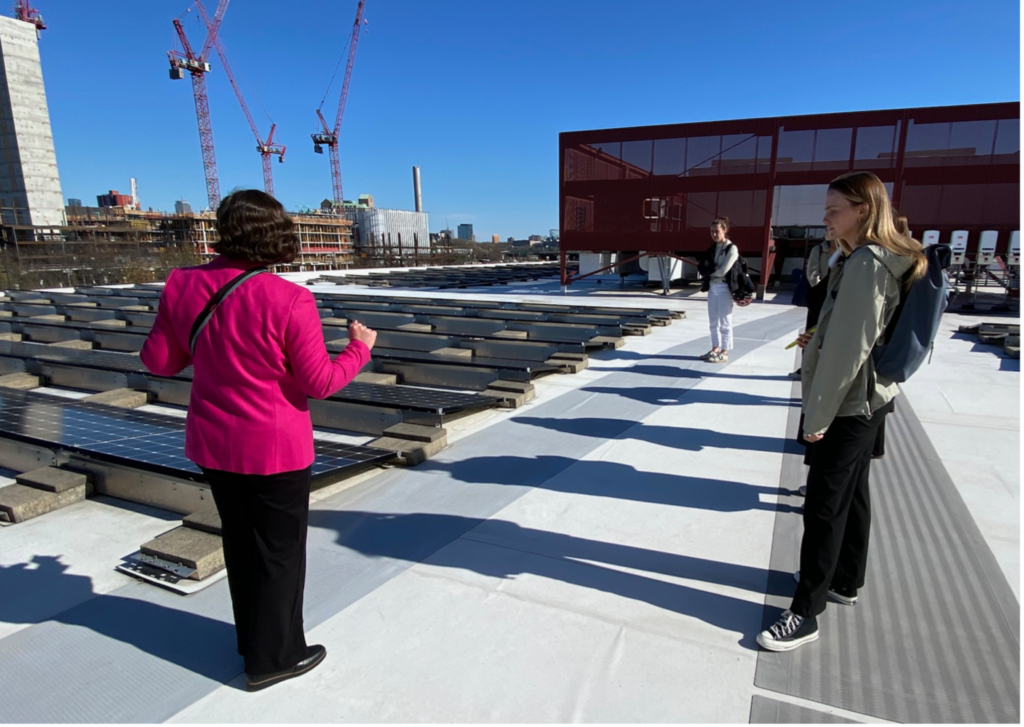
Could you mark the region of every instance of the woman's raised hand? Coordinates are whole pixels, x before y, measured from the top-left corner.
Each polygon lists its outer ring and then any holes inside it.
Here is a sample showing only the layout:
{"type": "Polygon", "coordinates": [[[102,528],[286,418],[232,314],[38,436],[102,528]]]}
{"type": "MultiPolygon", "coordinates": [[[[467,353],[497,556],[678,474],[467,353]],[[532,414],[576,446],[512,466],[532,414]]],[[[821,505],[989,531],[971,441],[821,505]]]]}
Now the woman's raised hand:
{"type": "Polygon", "coordinates": [[[352,341],[358,340],[365,344],[367,348],[372,350],[377,336],[377,332],[354,320],[349,327],[349,340],[352,341]]]}

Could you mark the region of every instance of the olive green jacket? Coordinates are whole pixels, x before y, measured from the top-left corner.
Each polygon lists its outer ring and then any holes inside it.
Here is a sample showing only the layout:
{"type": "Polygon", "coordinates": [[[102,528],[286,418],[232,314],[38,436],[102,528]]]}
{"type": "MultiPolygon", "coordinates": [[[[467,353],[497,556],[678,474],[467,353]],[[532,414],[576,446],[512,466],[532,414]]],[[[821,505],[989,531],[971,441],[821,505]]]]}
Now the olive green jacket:
{"type": "Polygon", "coordinates": [[[837,416],[869,416],[894,398],[898,392],[898,385],[874,373],[871,351],[883,332],[899,302],[902,277],[912,265],[912,258],[897,255],[878,245],[865,245],[839,261],[831,271],[826,298],[813,336],[806,347],[801,364],[804,434],[815,435],[824,433],[837,416]]]}

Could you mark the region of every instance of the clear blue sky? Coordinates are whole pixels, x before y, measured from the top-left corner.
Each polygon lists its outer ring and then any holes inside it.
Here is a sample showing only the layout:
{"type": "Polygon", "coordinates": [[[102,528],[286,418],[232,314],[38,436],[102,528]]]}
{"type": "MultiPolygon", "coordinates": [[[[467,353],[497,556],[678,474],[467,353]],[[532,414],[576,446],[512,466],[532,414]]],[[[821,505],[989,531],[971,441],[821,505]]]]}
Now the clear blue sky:
{"type": "MultiPolygon", "coordinates": [[[[340,137],[345,198],[372,192],[379,207],[413,208],[411,166],[420,165],[431,230],[472,222],[478,240],[545,234],[557,225],[557,140],[561,131],[778,115],[1020,100],[1020,8],[1014,0],[977,1],[863,0],[858,3],[665,0],[367,0],[368,30],[361,39],[340,137]]],[[[142,206],[169,210],[180,196],[199,209],[207,203],[190,81],[169,81],[166,51],[178,45],[171,21],[191,7],[188,0],[104,3],[81,0],[32,0],[49,25],[41,39],[41,54],[64,196],[95,205],[95,196],[113,188],[127,194],[130,176],[138,177],[142,206]]],[[[357,0],[233,0],[220,35],[263,133],[270,127],[256,97],[278,125],[278,139],[289,147],[285,164],[274,163],[276,193],[289,209],[314,207],[331,194],[328,155],[314,155],[309,134],[315,130],[315,111],[345,50],[357,0]]],[[[214,54],[208,85],[222,194],[236,187],[262,187],[261,165],[251,133],[214,54]]],[[[205,37],[192,11],[183,20],[196,50],[205,37]]],[[[343,68],[324,107],[324,116],[333,121],[343,68]]]]}

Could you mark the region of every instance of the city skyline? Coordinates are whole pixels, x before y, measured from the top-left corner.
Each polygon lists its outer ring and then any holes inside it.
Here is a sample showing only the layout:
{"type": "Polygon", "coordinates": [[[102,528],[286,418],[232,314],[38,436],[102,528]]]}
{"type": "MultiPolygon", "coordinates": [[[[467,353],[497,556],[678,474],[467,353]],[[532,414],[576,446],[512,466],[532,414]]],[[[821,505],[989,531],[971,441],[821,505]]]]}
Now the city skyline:
{"type": "MultiPolygon", "coordinates": [[[[515,9],[468,2],[429,4],[368,0],[341,136],[341,165],[346,199],[373,193],[378,207],[413,210],[412,166],[422,167],[424,205],[432,232],[471,223],[482,234],[523,239],[557,227],[557,134],[563,131],[777,115],[1018,100],[1019,96],[1019,17],[1017,5],[998,1],[968,8],[955,3],[862,4],[857,14],[803,1],[772,9],[750,2],[709,8],[654,1],[632,9],[626,23],[620,5],[609,2],[546,4],[526,2],[515,9]],[[865,46],[852,63],[826,50],[859,42],[865,46]],[[789,47],[784,43],[792,37],[821,38],[822,42],[789,47]],[[481,36],[487,43],[445,40],[481,36]],[[964,41],[970,37],[986,37],[982,46],[964,41]]],[[[206,37],[189,3],[164,1],[134,7],[130,16],[76,3],[32,0],[50,26],[41,35],[40,50],[64,198],[92,199],[137,177],[142,208],[170,209],[181,198],[199,210],[207,205],[190,83],[169,81],[166,50],[178,47],[171,20],[179,14],[194,47],[206,37]]],[[[357,4],[308,0],[301,13],[284,14],[269,0],[230,4],[220,35],[260,130],[266,134],[272,119],[278,126],[275,138],[288,146],[286,162],[273,164],[277,195],[289,209],[315,208],[332,193],[326,155],[314,155],[309,135],[315,130],[315,107],[322,97],[324,117],[334,117],[344,53],[357,4]]],[[[237,187],[263,188],[255,142],[215,56],[208,86],[222,196],[237,187]]]]}

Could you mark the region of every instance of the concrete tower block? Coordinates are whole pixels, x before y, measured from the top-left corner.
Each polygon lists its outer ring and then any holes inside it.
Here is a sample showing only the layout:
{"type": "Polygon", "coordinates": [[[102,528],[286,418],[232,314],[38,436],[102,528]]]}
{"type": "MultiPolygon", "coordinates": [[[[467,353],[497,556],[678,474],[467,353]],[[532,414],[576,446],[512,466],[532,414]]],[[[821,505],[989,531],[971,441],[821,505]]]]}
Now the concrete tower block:
{"type": "Polygon", "coordinates": [[[65,224],[64,206],[44,85],[36,29],[32,24],[6,17],[0,17],[0,148],[3,152],[0,162],[0,207],[27,209],[30,219],[18,222],[41,226],[57,226],[65,224]]]}

